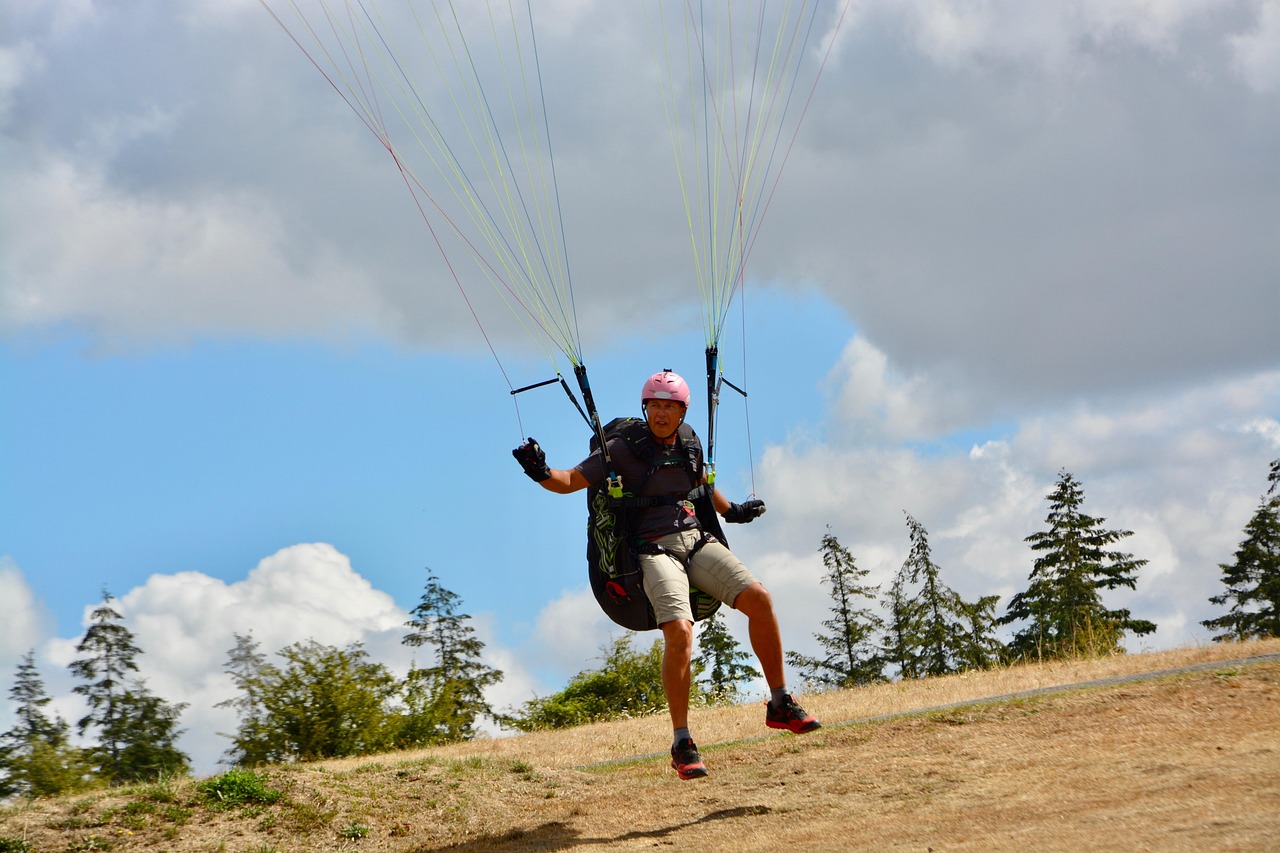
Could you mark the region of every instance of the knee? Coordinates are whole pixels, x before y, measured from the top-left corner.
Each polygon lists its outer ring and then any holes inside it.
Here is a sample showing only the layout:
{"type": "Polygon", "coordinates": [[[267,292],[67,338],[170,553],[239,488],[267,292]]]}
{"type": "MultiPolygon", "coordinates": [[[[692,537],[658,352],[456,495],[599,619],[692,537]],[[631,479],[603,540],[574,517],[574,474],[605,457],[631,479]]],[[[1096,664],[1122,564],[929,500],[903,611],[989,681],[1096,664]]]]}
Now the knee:
{"type": "Polygon", "coordinates": [[[757,582],[740,593],[735,599],[732,606],[750,618],[756,615],[761,615],[771,612],[773,607],[771,595],[761,583],[757,582]]]}
{"type": "Polygon", "coordinates": [[[660,625],[666,648],[674,652],[691,651],[693,643],[693,624],[686,619],[675,619],[660,625]]]}

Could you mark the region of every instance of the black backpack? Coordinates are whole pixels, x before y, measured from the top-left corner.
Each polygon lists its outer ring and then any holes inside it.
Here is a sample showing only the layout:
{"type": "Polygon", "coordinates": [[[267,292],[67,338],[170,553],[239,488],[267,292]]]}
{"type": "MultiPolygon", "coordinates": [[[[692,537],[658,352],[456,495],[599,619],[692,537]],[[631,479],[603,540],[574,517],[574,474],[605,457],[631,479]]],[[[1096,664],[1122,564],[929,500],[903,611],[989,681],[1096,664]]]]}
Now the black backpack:
{"type": "MultiPolygon", "coordinates": [[[[659,627],[643,588],[641,571],[637,559],[636,527],[640,510],[664,499],[639,496],[643,482],[623,483],[621,495],[611,495],[608,483],[588,488],[587,556],[590,585],[599,606],[616,624],[634,631],[650,630],[659,627]]],[[[658,452],[645,421],[638,418],[615,418],[603,427],[605,440],[621,437],[640,459],[651,464],[645,480],[660,466],[652,463],[658,452]]],[[[724,543],[725,538],[711,498],[712,487],[697,485],[686,499],[691,501],[703,532],[724,543]]],[[[680,464],[686,465],[695,484],[701,483],[703,466],[701,446],[691,427],[681,423],[677,436],[686,453],[680,464]]],[[[690,587],[690,602],[695,621],[710,617],[720,607],[720,601],[696,588],[690,587]]],[[[599,437],[593,434],[589,445],[592,452],[599,448],[599,437]]]]}

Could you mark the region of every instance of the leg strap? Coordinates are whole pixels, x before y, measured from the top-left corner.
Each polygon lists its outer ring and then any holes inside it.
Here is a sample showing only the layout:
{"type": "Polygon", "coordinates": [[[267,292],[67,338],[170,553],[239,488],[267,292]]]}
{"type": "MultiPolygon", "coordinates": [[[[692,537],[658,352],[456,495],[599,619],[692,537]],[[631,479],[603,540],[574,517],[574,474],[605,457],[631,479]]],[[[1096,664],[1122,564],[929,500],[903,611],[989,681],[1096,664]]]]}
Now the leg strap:
{"type": "Polygon", "coordinates": [[[709,543],[719,541],[715,536],[704,531],[700,531],[701,535],[699,539],[683,558],[669,549],[654,542],[646,541],[637,546],[635,550],[636,554],[655,555],[664,554],[672,557],[684,566],[687,572],[690,562],[703,546],[709,543]]]}

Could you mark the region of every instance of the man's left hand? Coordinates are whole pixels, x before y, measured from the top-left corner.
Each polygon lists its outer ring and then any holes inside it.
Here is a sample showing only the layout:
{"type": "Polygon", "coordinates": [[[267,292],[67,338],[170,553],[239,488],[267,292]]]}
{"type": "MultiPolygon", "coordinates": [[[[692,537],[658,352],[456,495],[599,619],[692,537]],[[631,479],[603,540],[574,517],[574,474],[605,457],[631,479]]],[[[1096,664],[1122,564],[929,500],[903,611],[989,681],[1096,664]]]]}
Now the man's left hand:
{"type": "Polygon", "coordinates": [[[765,503],[758,499],[750,499],[740,504],[732,502],[723,517],[725,521],[731,523],[749,523],[766,511],[765,503]]]}

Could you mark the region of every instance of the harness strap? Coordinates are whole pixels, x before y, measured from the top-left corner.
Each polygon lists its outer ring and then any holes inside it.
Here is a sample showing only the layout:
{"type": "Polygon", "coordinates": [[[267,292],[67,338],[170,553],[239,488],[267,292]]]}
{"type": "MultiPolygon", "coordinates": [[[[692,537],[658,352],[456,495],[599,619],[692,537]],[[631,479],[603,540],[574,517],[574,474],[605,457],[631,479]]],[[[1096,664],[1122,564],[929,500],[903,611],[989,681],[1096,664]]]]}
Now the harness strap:
{"type": "Polygon", "coordinates": [[[684,557],[680,557],[669,549],[654,542],[645,541],[638,545],[635,550],[636,554],[654,555],[665,554],[680,562],[687,570],[692,560],[705,544],[719,542],[716,536],[701,530],[701,535],[699,539],[684,557]]]}
{"type": "Polygon", "coordinates": [[[643,508],[674,505],[686,501],[694,501],[710,494],[712,487],[705,483],[696,487],[683,496],[670,495],[658,496],[625,496],[621,498],[610,498],[610,504],[621,507],[636,507],[643,508]]]}

